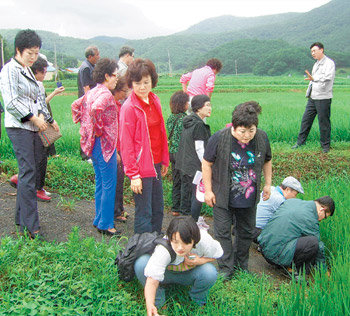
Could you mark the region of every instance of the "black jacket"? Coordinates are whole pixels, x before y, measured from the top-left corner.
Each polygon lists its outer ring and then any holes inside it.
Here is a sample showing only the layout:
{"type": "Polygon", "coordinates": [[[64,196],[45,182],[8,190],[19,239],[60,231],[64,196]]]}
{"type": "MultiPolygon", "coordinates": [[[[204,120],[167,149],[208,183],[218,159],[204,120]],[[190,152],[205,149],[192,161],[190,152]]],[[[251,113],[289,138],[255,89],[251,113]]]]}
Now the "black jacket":
{"type": "Polygon", "coordinates": [[[194,177],[197,170],[201,171],[201,162],[198,157],[195,148],[195,141],[200,140],[204,141],[204,147],[206,147],[208,140],[211,136],[210,129],[209,125],[205,124],[203,120],[196,114],[192,113],[183,119],[183,128],[180,141],[179,146],[178,152],[176,156],[176,164],[175,168],[181,171],[185,174],[194,177]]]}
{"type": "MultiPolygon", "coordinates": [[[[216,159],[212,167],[212,188],[216,198],[216,206],[227,210],[229,203],[230,181],[229,164],[232,138],[231,131],[231,127],[229,127],[217,132],[220,133],[220,138],[217,149],[217,154],[216,159]]],[[[254,171],[256,174],[256,180],[257,190],[260,191],[261,176],[266,154],[268,149],[268,140],[266,132],[258,128],[253,140],[255,144],[255,154],[254,171]]],[[[256,197],[255,206],[259,200],[260,196],[257,192],[256,197]]]]}

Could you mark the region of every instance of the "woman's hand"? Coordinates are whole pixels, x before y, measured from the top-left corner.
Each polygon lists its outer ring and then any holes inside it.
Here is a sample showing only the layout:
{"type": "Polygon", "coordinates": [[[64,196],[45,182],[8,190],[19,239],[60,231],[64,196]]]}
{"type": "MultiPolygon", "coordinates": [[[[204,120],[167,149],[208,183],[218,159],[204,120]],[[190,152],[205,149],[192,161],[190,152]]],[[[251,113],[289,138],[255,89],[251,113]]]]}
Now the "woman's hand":
{"type": "Polygon", "coordinates": [[[161,168],[161,176],[163,177],[167,174],[168,170],[168,167],[164,165],[162,165],[161,168]]]}
{"type": "Polygon", "coordinates": [[[216,203],[216,198],[214,193],[212,192],[214,191],[207,191],[206,189],[204,197],[205,201],[205,202],[208,206],[213,207],[216,203]]]}
{"type": "Polygon", "coordinates": [[[120,166],[121,158],[118,152],[117,154],[117,158],[118,168],[120,166]]]}
{"type": "Polygon", "coordinates": [[[147,305],[147,316],[161,316],[158,313],[157,309],[155,305],[150,306],[148,307],[147,305]]]}
{"type": "Polygon", "coordinates": [[[60,130],[58,125],[56,121],[53,121],[51,124],[51,125],[55,130],[57,132],[61,131],[60,130]]]}
{"type": "Polygon", "coordinates": [[[201,257],[200,257],[195,254],[191,254],[193,253],[190,254],[185,256],[184,259],[184,263],[189,266],[193,267],[199,265],[203,264],[201,262],[201,257]],[[190,257],[195,257],[192,259],[188,258],[190,257]]]}
{"type": "Polygon", "coordinates": [[[41,132],[46,130],[48,126],[47,124],[49,124],[42,118],[38,117],[34,115],[30,118],[30,122],[31,120],[35,126],[38,127],[39,131],[41,132]]]}
{"type": "Polygon", "coordinates": [[[56,88],[53,92],[54,96],[59,94],[65,91],[65,90],[64,86],[63,86],[56,88]]]}
{"type": "Polygon", "coordinates": [[[271,186],[269,185],[265,185],[263,189],[263,200],[265,201],[269,199],[270,198],[271,190],[271,186]]]}
{"type": "Polygon", "coordinates": [[[131,184],[130,186],[132,191],[136,194],[142,194],[142,179],[140,178],[135,179],[131,180],[131,184]]]}

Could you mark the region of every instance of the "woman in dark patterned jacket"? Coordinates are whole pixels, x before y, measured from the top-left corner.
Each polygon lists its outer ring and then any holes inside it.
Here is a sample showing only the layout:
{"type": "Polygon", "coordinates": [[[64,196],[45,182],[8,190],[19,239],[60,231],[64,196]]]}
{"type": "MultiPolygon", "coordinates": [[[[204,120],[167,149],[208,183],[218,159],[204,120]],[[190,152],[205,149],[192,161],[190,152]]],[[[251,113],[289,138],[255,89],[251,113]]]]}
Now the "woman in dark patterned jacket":
{"type": "Polygon", "coordinates": [[[181,193],[181,180],[180,171],[175,168],[176,157],[183,127],[183,120],[186,116],[186,112],[189,106],[189,96],[185,92],[181,91],[176,91],[172,96],[170,100],[170,108],[172,113],[169,117],[166,124],[167,129],[168,133],[169,147],[170,160],[172,165],[172,179],[173,183],[172,190],[172,216],[179,216],[181,193]]]}

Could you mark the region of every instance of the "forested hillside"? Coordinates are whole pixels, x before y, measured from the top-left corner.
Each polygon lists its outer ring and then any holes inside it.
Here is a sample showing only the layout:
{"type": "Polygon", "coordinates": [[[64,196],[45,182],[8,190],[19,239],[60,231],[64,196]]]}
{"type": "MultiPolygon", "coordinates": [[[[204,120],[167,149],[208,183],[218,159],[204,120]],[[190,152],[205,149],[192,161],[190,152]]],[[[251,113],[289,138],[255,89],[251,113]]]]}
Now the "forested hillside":
{"type": "MultiPolygon", "coordinates": [[[[120,47],[125,44],[135,47],[135,56],[151,59],[156,65],[159,72],[169,73],[169,60],[172,72],[180,72],[190,70],[203,64],[209,57],[217,57],[221,59],[224,65],[222,73],[232,74],[236,71],[236,64],[238,73],[252,72],[256,74],[272,75],[290,72],[303,72],[305,68],[309,68],[313,61],[309,55],[309,46],[312,42],[319,41],[324,42],[326,53],[336,61],[338,67],[350,67],[350,0],[334,0],[325,5],[305,13],[290,13],[250,18],[244,18],[229,16],[223,16],[202,21],[183,32],[167,36],[156,37],[140,40],[128,40],[122,37],[114,37],[100,36],[87,40],[60,36],[54,33],[43,31],[38,31],[43,40],[43,51],[54,51],[54,44],[57,51],[65,65],[79,63],[70,56],[83,61],[85,48],[90,45],[95,45],[99,47],[101,56],[117,58],[120,47]]],[[[0,30],[0,34],[6,39],[10,50],[15,35],[18,30],[0,30]]]]}

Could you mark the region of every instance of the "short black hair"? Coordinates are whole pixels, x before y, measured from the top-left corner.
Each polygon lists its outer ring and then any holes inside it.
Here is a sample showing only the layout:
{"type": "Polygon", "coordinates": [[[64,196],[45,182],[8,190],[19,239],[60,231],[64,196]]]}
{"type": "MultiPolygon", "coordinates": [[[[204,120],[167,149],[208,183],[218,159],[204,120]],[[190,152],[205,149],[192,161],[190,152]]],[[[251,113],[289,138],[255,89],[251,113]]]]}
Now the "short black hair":
{"type": "Polygon", "coordinates": [[[219,59],[215,58],[212,58],[207,61],[206,65],[212,68],[212,69],[217,71],[217,73],[218,71],[219,73],[222,68],[222,63],[219,59]]]}
{"type": "Polygon", "coordinates": [[[254,101],[248,101],[237,105],[232,114],[232,124],[235,129],[239,126],[243,126],[247,128],[248,128],[254,125],[258,128],[258,116],[261,112],[261,108],[258,102],[254,101]]]}
{"type": "Polygon", "coordinates": [[[95,46],[90,46],[86,48],[85,51],[85,57],[87,58],[91,56],[95,56],[98,51],[99,51],[97,47],[95,46]]]}
{"type": "Polygon", "coordinates": [[[132,82],[137,82],[141,81],[144,76],[148,76],[148,74],[151,78],[152,84],[152,88],[155,88],[157,84],[158,80],[158,75],[154,64],[151,60],[147,59],[136,58],[128,67],[126,74],[126,77],[129,89],[130,88],[132,88],[132,82]]]}
{"type": "Polygon", "coordinates": [[[48,61],[43,58],[39,56],[32,66],[31,65],[32,72],[33,70],[34,75],[38,73],[39,72],[44,72],[45,68],[49,67],[48,66],[48,61]]]}
{"type": "Polygon", "coordinates": [[[117,68],[118,70],[118,65],[116,60],[111,59],[107,58],[101,58],[96,64],[93,71],[93,79],[95,83],[102,83],[106,80],[105,76],[107,73],[110,77],[117,68]]]}
{"type": "Polygon", "coordinates": [[[34,48],[32,47],[37,47],[41,48],[42,43],[41,39],[38,34],[35,31],[28,29],[24,30],[22,30],[17,33],[14,41],[15,51],[15,56],[17,48],[19,52],[21,55],[25,49],[34,48]]]}
{"type": "Polygon", "coordinates": [[[169,242],[171,241],[176,233],[179,232],[181,240],[186,244],[189,244],[193,242],[193,248],[200,240],[200,231],[198,227],[198,226],[193,218],[189,216],[180,216],[172,219],[167,229],[166,235],[167,235],[169,242]]]}
{"type": "Polygon", "coordinates": [[[129,54],[127,55],[133,56],[135,49],[129,46],[124,46],[122,47],[121,48],[119,54],[119,58],[124,57],[122,56],[129,54]]]}
{"type": "Polygon", "coordinates": [[[330,216],[333,216],[335,209],[335,203],[333,199],[329,196],[324,196],[314,200],[323,206],[327,208],[330,213],[330,216]]]}
{"type": "Polygon", "coordinates": [[[320,42],[316,42],[312,44],[311,43],[310,49],[311,49],[315,46],[319,47],[320,49],[324,49],[324,45],[320,42]]]}
{"type": "Polygon", "coordinates": [[[196,113],[204,106],[206,102],[210,101],[210,100],[209,96],[205,95],[197,95],[193,97],[191,101],[191,108],[194,113],[196,113]]]}
{"type": "Polygon", "coordinates": [[[189,101],[189,95],[181,90],[177,91],[171,96],[170,101],[170,108],[172,113],[175,114],[181,113],[185,112],[186,108],[186,105],[189,101]]]}

